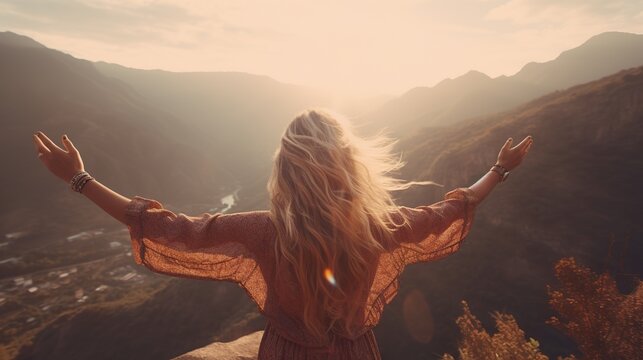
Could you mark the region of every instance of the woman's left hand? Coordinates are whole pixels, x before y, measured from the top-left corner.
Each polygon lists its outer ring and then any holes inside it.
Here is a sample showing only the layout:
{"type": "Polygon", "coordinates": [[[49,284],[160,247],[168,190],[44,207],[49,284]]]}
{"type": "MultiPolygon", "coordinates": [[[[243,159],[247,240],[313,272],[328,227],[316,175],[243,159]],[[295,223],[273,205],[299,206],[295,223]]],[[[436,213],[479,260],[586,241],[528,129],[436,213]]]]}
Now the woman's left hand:
{"type": "Polygon", "coordinates": [[[75,174],[79,172],[84,171],[84,167],[82,159],[78,151],[66,135],[62,136],[62,143],[65,149],[59,147],[42,132],[34,133],[33,138],[38,157],[49,170],[56,176],[66,182],[69,183],[75,174]]]}

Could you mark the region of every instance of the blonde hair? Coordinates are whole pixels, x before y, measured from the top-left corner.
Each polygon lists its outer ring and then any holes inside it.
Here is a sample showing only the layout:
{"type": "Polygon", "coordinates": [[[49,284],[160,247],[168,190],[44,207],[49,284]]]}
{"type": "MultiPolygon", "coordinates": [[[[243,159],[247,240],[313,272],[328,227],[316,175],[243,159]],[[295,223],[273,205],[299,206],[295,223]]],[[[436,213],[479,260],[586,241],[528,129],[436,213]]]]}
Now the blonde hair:
{"type": "Polygon", "coordinates": [[[298,282],[301,299],[304,305],[303,320],[305,326],[314,337],[323,341],[328,340],[328,332],[332,329],[351,336],[358,330],[363,317],[360,305],[365,303],[370,287],[366,282],[373,274],[372,260],[384,249],[383,244],[392,241],[394,231],[409,223],[395,204],[390,192],[406,189],[413,185],[440,185],[430,181],[406,182],[388,175],[406,164],[390,153],[396,142],[380,133],[370,139],[354,136],[352,124],[342,116],[328,110],[308,109],[299,114],[288,126],[273,157],[274,165],[268,184],[271,204],[270,214],[277,231],[275,253],[278,265],[284,260],[290,265],[298,282]],[[394,212],[401,216],[402,223],[396,224],[393,219],[394,212]]]}

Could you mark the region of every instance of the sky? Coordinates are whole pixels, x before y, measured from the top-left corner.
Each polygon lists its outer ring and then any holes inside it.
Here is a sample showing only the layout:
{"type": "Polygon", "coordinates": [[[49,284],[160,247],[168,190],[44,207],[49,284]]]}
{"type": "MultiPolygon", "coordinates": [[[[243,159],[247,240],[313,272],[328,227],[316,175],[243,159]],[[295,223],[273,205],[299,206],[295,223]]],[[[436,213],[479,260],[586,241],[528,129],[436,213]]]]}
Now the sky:
{"type": "Polygon", "coordinates": [[[133,68],[178,71],[238,71],[268,76],[282,82],[311,86],[330,91],[338,95],[399,95],[416,86],[431,86],[444,79],[457,77],[471,70],[478,70],[492,77],[516,74],[527,62],[552,60],[563,51],[580,45],[594,35],[607,31],[643,33],[643,1],[555,0],[458,0],[448,1],[390,0],[282,0],[194,0],[172,1],[124,0],[20,0],[10,1],[0,0],[0,31],[10,31],[29,36],[45,45],[84,59],[116,63],[133,68]]]}

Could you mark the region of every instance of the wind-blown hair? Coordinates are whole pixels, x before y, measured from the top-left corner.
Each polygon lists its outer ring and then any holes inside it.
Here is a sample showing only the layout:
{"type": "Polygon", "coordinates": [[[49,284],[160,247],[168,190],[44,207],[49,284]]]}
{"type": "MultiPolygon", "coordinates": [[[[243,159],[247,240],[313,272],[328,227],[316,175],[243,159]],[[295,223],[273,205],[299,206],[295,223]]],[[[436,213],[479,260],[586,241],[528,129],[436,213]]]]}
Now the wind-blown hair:
{"type": "Polygon", "coordinates": [[[323,341],[328,340],[328,332],[332,329],[352,337],[363,318],[362,310],[370,289],[367,279],[371,279],[374,271],[372,264],[378,253],[384,250],[383,244],[393,240],[393,231],[409,223],[395,204],[390,192],[406,189],[413,185],[437,184],[429,181],[407,183],[388,174],[399,169],[406,164],[391,153],[395,142],[379,133],[373,138],[361,138],[354,135],[351,123],[341,116],[326,110],[309,110],[301,113],[289,124],[273,157],[274,165],[268,184],[271,205],[270,214],[277,231],[275,253],[278,264],[286,260],[298,281],[301,299],[304,305],[303,323],[313,336],[323,341]],[[394,223],[392,213],[399,213],[402,223],[394,223]]]}

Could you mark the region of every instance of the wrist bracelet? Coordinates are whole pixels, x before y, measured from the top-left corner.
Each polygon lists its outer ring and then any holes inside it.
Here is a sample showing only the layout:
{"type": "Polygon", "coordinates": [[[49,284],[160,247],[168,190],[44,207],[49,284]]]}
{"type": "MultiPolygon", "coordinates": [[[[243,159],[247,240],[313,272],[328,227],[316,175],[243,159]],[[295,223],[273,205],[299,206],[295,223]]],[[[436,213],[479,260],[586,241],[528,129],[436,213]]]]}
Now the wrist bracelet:
{"type": "Polygon", "coordinates": [[[78,184],[76,188],[79,193],[80,191],[81,193],[82,189],[87,182],[93,178],[91,176],[87,176],[80,179],[78,184]]]}
{"type": "Polygon", "coordinates": [[[70,184],[74,184],[78,179],[79,178],[85,174],[89,174],[85,171],[81,171],[74,175],[70,181],[70,184]]]}
{"type": "Polygon", "coordinates": [[[500,182],[504,181],[503,180],[503,176],[501,172],[492,167],[492,168],[488,171],[493,172],[499,175],[500,177],[500,182]]]}
{"type": "Polygon", "coordinates": [[[86,183],[94,179],[90,174],[85,171],[81,171],[74,176],[70,182],[71,189],[76,192],[82,192],[82,190],[86,183]]]}
{"type": "Polygon", "coordinates": [[[509,171],[505,168],[503,166],[499,165],[495,164],[497,165],[493,165],[490,169],[490,171],[497,173],[500,177],[500,182],[505,182],[509,174],[509,171]]]}

